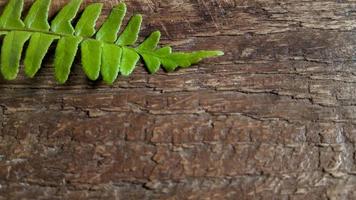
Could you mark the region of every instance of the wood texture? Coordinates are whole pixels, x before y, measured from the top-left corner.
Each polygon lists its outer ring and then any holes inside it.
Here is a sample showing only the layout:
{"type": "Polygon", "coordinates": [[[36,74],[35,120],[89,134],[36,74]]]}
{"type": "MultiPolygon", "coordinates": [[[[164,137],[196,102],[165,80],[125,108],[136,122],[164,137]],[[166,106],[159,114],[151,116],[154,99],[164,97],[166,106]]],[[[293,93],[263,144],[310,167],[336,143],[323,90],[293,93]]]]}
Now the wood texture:
{"type": "MultiPolygon", "coordinates": [[[[128,78],[121,77],[112,87],[87,80],[78,61],[67,85],[59,86],[54,81],[52,68],[53,56],[48,56],[44,67],[35,79],[28,79],[21,75],[18,80],[10,82],[0,80],[0,199],[220,199],[356,199],[356,93],[356,0],[285,0],[178,0],[174,1],[126,0],[130,13],[142,13],[144,17],[142,37],[157,29],[162,30],[164,43],[174,44],[176,50],[221,49],[227,54],[221,58],[207,60],[196,66],[171,73],[160,72],[151,76],[141,66],[128,78]]],[[[53,14],[68,1],[54,0],[52,7],[53,14]]],[[[117,0],[102,0],[105,4],[104,17],[117,0]]],[[[0,0],[2,9],[6,1],[0,0]]],[[[27,8],[33,1],[26,1],[27,8]]]]}

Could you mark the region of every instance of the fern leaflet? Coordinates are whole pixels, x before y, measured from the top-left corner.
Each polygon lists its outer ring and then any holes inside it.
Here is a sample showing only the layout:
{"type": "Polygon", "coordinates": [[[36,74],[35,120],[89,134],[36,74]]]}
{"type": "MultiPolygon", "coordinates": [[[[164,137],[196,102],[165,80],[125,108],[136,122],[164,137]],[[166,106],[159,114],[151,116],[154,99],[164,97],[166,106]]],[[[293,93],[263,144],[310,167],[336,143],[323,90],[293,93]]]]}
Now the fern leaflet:
{"type": "Polygon", "coordinates": [[[24,20],[21,20],[21,16],[24,0],[10,0],[6,6],[0,18],[0,35],[5,35],[2,43],[0,59],[0,70],[5,80],[12,80],[16,78],[19,71],[21,55],[24,48],[24,44],[29,41],[24,60],[24,68],[26,76],[33,78],[41,67],[42,62],[52,43],[57,42],[54,61],[55,77],[58,83],[63,84],[67,81],[76,55],[80,48],[83,71],[90,80],[96,80],[101,76],[106,83],[111,84],[117,79],[118,75],[129,76],[134,70],[141,57],[151,74],[157,72],[161,66],[168,71],[172,71],[179,67],[188,67],[206,58],[223,55],[222,51],[199,51],[187,53],[173,53],[171,47],[158,47],[161,35],[159,31],[153,32],[143,43],[136,45],[139,35],[142,19],[141,15],[133,15],[120,35],[118,34],[127,9],[125,3],[119,3],[112,11],[99,30],[95,30],[96,23],[101,13],[102,3],[93,3],[85,8],[75,27],[71,24],[76,15],[83,0],[72,0],[59,11],[49,25],[48,20],[48,13],[51,0],[36,0],[33,4],[24,20]]]}

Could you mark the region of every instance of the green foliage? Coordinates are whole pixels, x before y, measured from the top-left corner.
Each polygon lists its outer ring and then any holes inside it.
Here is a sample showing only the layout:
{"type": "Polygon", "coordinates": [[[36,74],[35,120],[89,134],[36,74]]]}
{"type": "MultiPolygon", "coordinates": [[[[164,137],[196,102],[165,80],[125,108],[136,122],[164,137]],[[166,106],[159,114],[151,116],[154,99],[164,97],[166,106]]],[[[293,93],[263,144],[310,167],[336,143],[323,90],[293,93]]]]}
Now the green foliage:
{"type": "Polygon", "coordinates": [[[134,15],[130,20],[119,36],[118,34],[127,11],[125,3],[121,3],[116,6],[98,31],[94,29],[102,9],[102,4],[94,3],[86,7],[74,28],[71,21],[77,16],[82,0],[72,0],[60,10],[49,25],[47,18],[51,0],[36,0],[22,22],[21,17],[24,0],[10,0],[6,6],[0,18],[0,35],[4,35],[0,58],[0,71],[5,79],[12,80],[16,78],[19,71],[20,61],[25,42],[29,42],[24,59],[25,74],[29,77],[34,77],[40,68],[43,60],[51,45],[56,41],[56,46],[54,64],[56,81],[61,84],[65,83],[69,76],[75,57],[80,48],[83,70],[90,80],[96,80],[101,76],[106,83],[111,84],[117,79],[118,75],[129,76],[134,70],[141,57],[151,74],[157,72],[162,64],[165,70],[172,71],[179,67],[188,67],[206,58],[223,55],[222,51],[199,51],[188,53],[173,53],[171,47],[158,48],[161,35],[159,31],[154,31],[141,45],[136,45],[139,35],[142,19],[142,15],[134,15]]]}
{"type": "Polygon", "coordinates": [[[30,29],[33,29],[42,30],[46,31],[50,29],[50,26],[47,20],[48,16],[48,12],[50,3],[50,0],[44,0],[40,1],[35,1],[35,3],[34,3],[29,11],[29,13],[26,17],[24,21],[26,27],[30,29]]]}

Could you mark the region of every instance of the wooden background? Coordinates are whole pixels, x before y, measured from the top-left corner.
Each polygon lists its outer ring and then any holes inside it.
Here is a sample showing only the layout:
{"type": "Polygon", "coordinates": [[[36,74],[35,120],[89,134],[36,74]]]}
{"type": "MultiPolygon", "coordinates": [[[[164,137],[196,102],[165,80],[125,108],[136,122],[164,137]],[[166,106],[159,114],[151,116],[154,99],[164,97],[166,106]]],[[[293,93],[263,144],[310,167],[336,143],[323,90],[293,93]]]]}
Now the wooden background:
{"type": "MultiPolygon", "coordinates": [[[[207,60],[198,65],[172,73],[161,72],[150,76],[141,65],[130,78],[121,78],[111,87],[103,84],[99,81],[94,83],[86,79],[77,60],[68,84],[59,87],[53,80],[53,52],[47,57],[43,68],[35,79],[28,79],[21,75],[16,81],[8,82],[0,80],[0,199],[224,199],[356,199],[356,93],[356,0],[241,0],[127,0],[130,15],[135,12],[144,14],[142,37],[157,29],[163,32],[163,44],[172,44],[176,50],[216,49],[225,51],[226,56],[207,60]]],[[[102,0],[105,8],[101,22],[118,0],[102,0]]],[[[68,0],[54,0],[51,13],[57,12],[68,0]]],[[[1,0],[1,9],[7,0],[1,0]]],[[[28,0],[26,8],[34,1],[28,0]]]]}

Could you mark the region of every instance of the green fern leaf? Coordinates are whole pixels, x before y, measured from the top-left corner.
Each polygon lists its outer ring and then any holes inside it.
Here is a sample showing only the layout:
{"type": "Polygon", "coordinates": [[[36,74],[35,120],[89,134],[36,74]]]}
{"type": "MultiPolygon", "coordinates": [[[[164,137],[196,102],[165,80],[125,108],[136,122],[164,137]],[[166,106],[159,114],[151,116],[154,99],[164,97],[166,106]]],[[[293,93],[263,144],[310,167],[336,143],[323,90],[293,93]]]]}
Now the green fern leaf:
{"type": "Polygon", "coordinates": [[[132,73],[135,68],[136,65],[140,58],[140,57],[136,52],[135,50],[127,47],[123,47],[122,50],[122,54],[120,71],[123,76],[128,76],[132,73]]]}
{"type": "Polygon", "coordinates": [[[77,36],[88,37],[92,37],[95,33],[95,27],[97,19],[98,19],[102,9],[102,4],[98,3],[94,3],[96,4],[89,5],[85,10],[76,26],[75,31],[75,35],[77,36]]]}
{"type": "Polygon", "coordinates": [[[154,31],[137,49],[140,53],[150,73],[155,73],[158,71],[161,64],[161,61],[157,55],[157,53],[152,55],[152,53],[150,53],[156,49],[160,39],[161,35],[159,31],[154,31]]]}
{"type": "Polygon", "coordinates": [[[59,39],[55,54],[54,66],[55,68],[55,76],[57,81],[62,84],[66,82],[69,76],[71,67],[72,65],[80,43],[82,39],[83,38],[73,36],[69,36],[67,37],[63,37],[59,39]]]}
{"type": "Polygon", "coordinates": [[[24,24],[20,18],[21,18],[21,14],[23,7],[23,0],[10,0],[8,4],[6,6],[0,18],[0,27],[3,28],[23,28],[24,26],[24,24]]]}
{"type": "Polygon", "coordinates": [[[28,48],[27,49],[25,59],[24,61],[25,73],[28,77],[33,78],[37,72],[40,68],[42,63],[42,61],[50,46],[54,40],[60,38],[57,36],[41,33],[34,33],[31,37],[28,48]]]}
{"type": "Polygon", "coordinates": [[[138,36],[140,29],[142,20],[142,16],[140,15],[134,15],[130,20],[127,26],[116,42],[116,44],[123,46],[125,46],[134,45],[138,38],[138,36]]]}
{"type": "Polygon", "coordinates": [[[106,83],[111,84],[114,82],[117,77],[120,70],[120,68],[122,60],[122,48],[116,45],[110,44],[105,44],[103,47],[103,51],[102,64],[101,73],[103,77],[103,79],[106,83]]]}
{"type": "Polygon", "coordinates": [[[102,57],[102,42],[95,40],[85,40],[85,41],[81,43],[81,47],[82,61],[83,69],[85,73],[90,80],[97,80],[100,74],[100,70],[102,57]]]}
{"type": "Polygon", "coordinates": [[[19,31],[12,31],[5,36],[2,47],[1,52],[1,71],[6,80],[12,80],[16,78],[19,71],[20,60],[23,48],[24,43],[29,39],[31,33],[19,31]]]}
{"type": "Polygon", "coordinates": [[[54,19],[51,24],[51,30],[56,33],[65,34],[72,34],[74,33],[74,29],[71,23],[78,11],[82,0],[73,0],[63,8],[62,9],[57,15],[54,19]]]}
{"type": "Polygon", "coordinates": [[[0,18],[0,35],[5,35],[2,43],[0,59],[0,71],[5,79],[12,80],[16,78],[19,71],[20,61],[24,45],[29,39],[29,44],[27,48],[24,61],[25,73],[28,77],[34,77],[40,68],[43,60],[51,45],[57,40],[54,63],[56,81],[62,84],[67,81],[76,55],[80,46],[82,69],[90,80],[97,80],[100,75],[107,84],[112,84],[117,79],[118,75],[129,76],[135,68],[141,57],[151,74],[158,71],[161,65],[167,71],[172,71],[179,67],[188,67],[206,58],[224,55],[222,51],[199,51],[188,53],[173,53],[171,47],[167,46],[162,48],[157,47],[161,36],[159,31],[154,32],[140,44],[136,45],[138,39],[142,21],[142,15],[134,15],[129,21],[122,34],[118,36],[119,31],[127,9],[124,3],[118,4],[112,11],[99,30],[94,29],[102,9],[102,4],[96,3],[87,6],[74,28],[72,22],[76,15],[83,0],[72,0],[60,10],[49,26],[48,19],[48,13],[51,0],[35,0],[23,22],[20,17],[23,7],[23,0],[10,0],[6,6],[0,18]]]}
{"type": "Polygon", "coordinates": [[[142,51],[151,51],[156,49],[160,40],[161,34],[159,31],[156,31],[152,33],[142,44],[138,46],[137,50],[142,51]]]}
{"type": "Polygon", "coordinates": [[[120,3],[119,5],[114,8],[111,12],[110,16],[108,18],[104,23],[98,32],[96,36],[96,40],[97,39],[104,42],[111,43],[115,42],[117,38],[117,36],[127,9],[125,4],[124,3],[120,3]]]}
{"type": "Polygon", "coordinates": [[[47,20],[48,16],[49,7],[51,2],[51,0],[37,0],[32,6],[27,15],[24,21],[26,27],[32,29],[42,30],[46,31],[50,29],[50,26],[47,20]]]}

